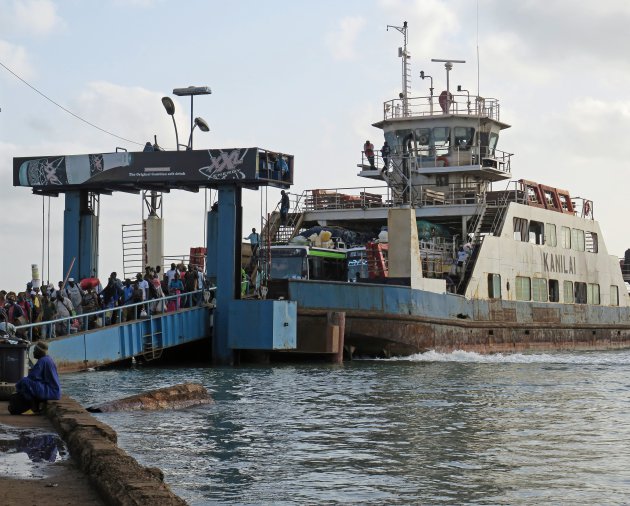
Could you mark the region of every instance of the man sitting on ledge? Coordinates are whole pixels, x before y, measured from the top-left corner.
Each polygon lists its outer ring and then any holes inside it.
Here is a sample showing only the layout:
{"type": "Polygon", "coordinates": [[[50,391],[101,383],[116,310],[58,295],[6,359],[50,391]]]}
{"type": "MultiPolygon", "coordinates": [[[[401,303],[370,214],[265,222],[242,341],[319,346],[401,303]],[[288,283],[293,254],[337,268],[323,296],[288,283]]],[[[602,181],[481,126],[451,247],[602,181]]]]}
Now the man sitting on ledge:
{"type": "Polygon", "coordinates": [[[61,397],[61,389],[56,366],[52,358],[47,355],[48,345],[42,341],[38,341],[35,346],[33,354],[37,361],[35,365],[30,371],[27,377],[23,378],[16,383],[16,393],[11,396],[9,404],[9,412],[13,415],[19,415],[31,410],[35,413],[39,411],[39,406],[40,402],[48,400],[59,400],[61,397]]]}

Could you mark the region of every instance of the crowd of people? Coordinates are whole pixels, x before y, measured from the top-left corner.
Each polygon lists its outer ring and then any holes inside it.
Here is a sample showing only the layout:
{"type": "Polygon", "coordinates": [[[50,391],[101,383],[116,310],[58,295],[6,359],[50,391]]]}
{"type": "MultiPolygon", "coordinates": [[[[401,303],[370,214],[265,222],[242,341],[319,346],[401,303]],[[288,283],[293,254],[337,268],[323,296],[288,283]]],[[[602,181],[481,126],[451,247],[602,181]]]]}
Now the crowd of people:
{"type": "Polygon", "coordinates": [[[148,312],[155,313],[174,311],[183,307],[190,307],[201,304],[202,296],[198,291],[206,287],[203,271],[196,266],[172,263],[170,269],[162,274],[159,266],[155,268],[147,267],[143,276],[140,272],[132,279],[119,280],[116,272],[112,272],[104,287],[97,278],[87,278],[78,282],[70,277],[65,284],[61,280],[56,288],[52,283],[40,288],[31,282],[27,283],[25,291],[19,292],[0,290],[0,329],[10,334],[15,327],[31,323],[38,323],[68,318],[68,320],[49,325],[44,325],[33,328],[33,340],[68,334],[74,331],[90,329],[109,324],[127,321],[147,316],[148,312]],[[104,316],[89,314],[100,310],[109,310],[104,316]],[[164,301],[163,298],[170,295],[178,296],[164,301]]]}

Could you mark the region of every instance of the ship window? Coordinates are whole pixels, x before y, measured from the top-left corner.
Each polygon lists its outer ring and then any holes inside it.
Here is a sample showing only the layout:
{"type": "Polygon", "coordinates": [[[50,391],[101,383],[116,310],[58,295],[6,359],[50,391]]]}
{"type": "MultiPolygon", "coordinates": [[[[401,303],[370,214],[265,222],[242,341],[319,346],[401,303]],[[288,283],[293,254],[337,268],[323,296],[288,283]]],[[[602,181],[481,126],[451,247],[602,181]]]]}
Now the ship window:
{"type": "Polygon", "coordinates": [[[564,293],[563,296],[563,301],[566,303],[573,303],[574,301],[574,297],[573,282],[569,281],[564,281],[563,284],[564,293]]]}
{"type": "Polygon", "coordinates": [[[448,154],[450,142],[450,127],[434,127],[433,130],[433,140],[435,151],[436,156],[444,155],[448,154]]]}
{"type": "Polygon", "coordinates": [[[474,128],[468,127],[454,127],[454,144],[457,149],[464,150],[468,150],[472,146],[474,139],[474,128]]]}
{"type": "Polygon", "coordinates": [[[501,276],[498,274],[489,273],[488,276],[488,294],[489,298],[494,299],[501,299],[501,276]]]}
{"type": "Polygon", "coordinates": [[[415,132],[416,141],[418,145],[419,154],[424,155],[429,155],[429,148],[431,136],[431,129],[427,128],[417,128],[415,132]]]}
{"type": "Polygon", "coordinates": [[[571,237],[572,249],[579,251],[585,251],[585,235],[583,230],[577,229],[571,229],[571,237]]]}
{"type": "Polygon", "coordinates": [[[545,223],[545,244],[552,247],[557,247],[556,225],[555,224],[545,223]]]}
{"type": "Polygon", "coordinates": [[[600,289],[599,284],[589,283],[587,286],[587,303],[591,304],[600,305],[600,289]]]}
{"type": "Polygon", "coordinates": [[[443,186],[448,186],[449,184],[449,176],[450,175],[447,174],[443,175],[437,175],[436,178],[436,186],[440,187],[443,186]]]}
{"type": "Polygon", "coordinates": [[[543,302],[547,302],[548,298],[547,289],[547,283],[546,279],[538,278],[534,278],[532,281],[532,293],[534,301],[543,302]]]}
{"type": "Polygon", "coordinates": [[[571,229],[568,227],[562,226],[561,229],[561,239],[562,239],[561,243],[563,248],[567,249],[571,249],[571,229]]]}
{"type": "Polygon", "coordinates": [[[585,231],[585,248],[587,252],[596,253],[598,252],[598,237],[597,233],[593,232],[585,231]]]}
{"type": "Polygon", "coordinates": [[[394,131],[395,139],[393,142],[388,139],[386,133],[386,139],[390,145],[390,147],[392,150],[392,154],[400,155],[403,151],[407,153],[409,141],[409,137],[412,136],[412,130],[406,129],[402,129],[394,131]],[[407,144],[407,146],[404,145],[407,144]]]}
{"type": "Polygon", "coordinates": [[[580,282],[575,282],[574,287],[574,291],[575,303],[580,304],[587,304],[587,287],[586,283],[580,282]]]}
{"type": "Polygon", "coordinates": [[[519,218],[515,217],[513,220],[514,230],[514,239],[520,241],[527,242],[528,238],[528,224],[527,220],[523,218],[519,218]]]}
{"type": "Polygon", "coordinates": [[[543,244],[544,232],[544,223],[532,220],[529,223],[529,242],[536,244],[543,244]]]}
{"type": "Polygon", "coordinates": [[[498,137],[499,137],[497,133],[490,133],[489,140],[489,154],[493,156],[494,155],[494,151],[496,147],[498,141],[498,137]]]}
{"type": "Polygon", "coordinates": [[[529,277],[525,277],[517,276],[515,286],[516,284],[516,299],[519,300],[527,301],[531,299],[531,281],[529,277]]]}
{"type": "Polygon", "coordinates": [[[549,289],[549,301],[552,302],[559,302],[559,285],[558,280],[553,279],[549,279],[548,283],[549,289]]]}
{"type": "Polygon", "coordinates": [[[610,305],[614,306],[618,306],[619,304],[619,291],[618,286],[614,285],[610,285],[610,305]]]}

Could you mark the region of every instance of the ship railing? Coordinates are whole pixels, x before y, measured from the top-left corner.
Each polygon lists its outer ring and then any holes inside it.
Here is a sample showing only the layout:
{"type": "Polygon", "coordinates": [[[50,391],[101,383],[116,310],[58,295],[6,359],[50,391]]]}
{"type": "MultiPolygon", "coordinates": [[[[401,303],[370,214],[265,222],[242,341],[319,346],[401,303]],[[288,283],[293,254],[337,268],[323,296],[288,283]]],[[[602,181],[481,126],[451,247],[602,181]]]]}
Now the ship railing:
{"type": "Polygon", "coordinates": [[[358,166],[363,170],[383,171],[386,167],[390,170],[394,164],[403,165],[405,160],[414,159],[414,167],[411,172],[422,172],[426,168],[432,169],[436,167],[458,167],[476,165],[483,169],[494,169],[511,175],[511,158],[514,154],[496,149],[491,150],[487,147],[473,146],[469,147],[461,146],[451,149],[444,147],[430,148],[414,150],[412,155],[401,155],[402,146],[394,146],[391,154],[388,158],[388,164],[386,164],[379,150],[376,150],[373,158],[374,164],[373,168],[363,150],[361,154],[361,162],[358,166]]]}
{"type": "Polygon", "coordinates": [[[419,117],[451,114],[478,117],[486,117],[500,121],[500,105],[498,99],[481,97],[467,94],[452,94],[450,101],[442,99],[438,96],[410,97],[406,98],[406,107],[403,98],[392,99],[383,103],[383,114],[385,120],[398,118],[419,117]]]}
{"type": "MultiPolygon", "coordinates": [[[[385,208],[401,204],[401,199],[394,194],[388,186],[369,186],[364,187],[352,187],[305,190],[303,211],[311,211],[353,209],[385,208]]],[[[463,186],[459,184],[439,185],[433,184],[413,185],[413,199],[411,204],[420,207],[428,206],[471,205],[477,205],[485,201],[485,185],[463,186]]]]}
{"type": "MultiPolygon", "coordinates": [[[[495,185],[491,183],[490,189],[487,193],[486,200],[488,204],[500,207],[506,207],[508,203],[513,202],[528,205],[538,205],[544,208],[553,208],[553,203],[547,202],[542,202],[539,204],[530,204],[527,190],[523,185],[522,181],[512,180],[507,183],[506,189],[495,189],[495,185]]],[[[582,218],[594,220],[594,204],[592,200],[582,197],[571,197],[571,213],[582,218]]]]}
{"type": "Polygon", "coordinates": [[[592,200],[581,197],[571,197],[572,205],[576,215],[581,217],[581,218],[594,220],[594,204],[592,200]]]}
{"type": "Polygon", "coordinates": [[[391,189],[387,186],[367,186],[363,187],[350,187],[306,190],[303,203],[305,211],[318,210],[351,209],[356,208],[363,209],[377,207],[388,207],[391,203],[391,189]]]}
{"type": "Polygon", "coordinates": [[[215,287],[202,289],[148,300],[141,302],[128,304],[41,322],[38,322],[15,326],[17,336],[26,338],[32,342],[34,333],[40,339],[49,339],[89,331],[98,330],[109,324],[129,322],[147,319],[180,310],[207,305],[214,296],[215,287]],[[174,304],[174,311],[168,308],[174,304]]]}

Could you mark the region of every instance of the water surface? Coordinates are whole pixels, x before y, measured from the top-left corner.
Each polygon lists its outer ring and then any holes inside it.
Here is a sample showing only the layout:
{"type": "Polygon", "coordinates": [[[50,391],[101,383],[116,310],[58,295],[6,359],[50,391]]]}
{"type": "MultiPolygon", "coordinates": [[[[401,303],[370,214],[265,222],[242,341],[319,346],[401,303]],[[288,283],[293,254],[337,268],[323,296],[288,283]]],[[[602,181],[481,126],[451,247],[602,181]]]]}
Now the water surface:
{"type": "Polygon", "coordinates": [[[630,496],[630,351],[482,356],[464,352],[441,354],[432,352],[403,359],[352,362],[341,365],[290,365],[230,368],[140,368],[66,375],[62,378],[64,390],[86,406],[185,381],[201,382],[211,391],[216,404],[180,411],[117,413],[96,415],[118,431],[120,445],[145,465],[160,466],[173,490],[192,504],[589,504],[627,504],[630,496]]]}

